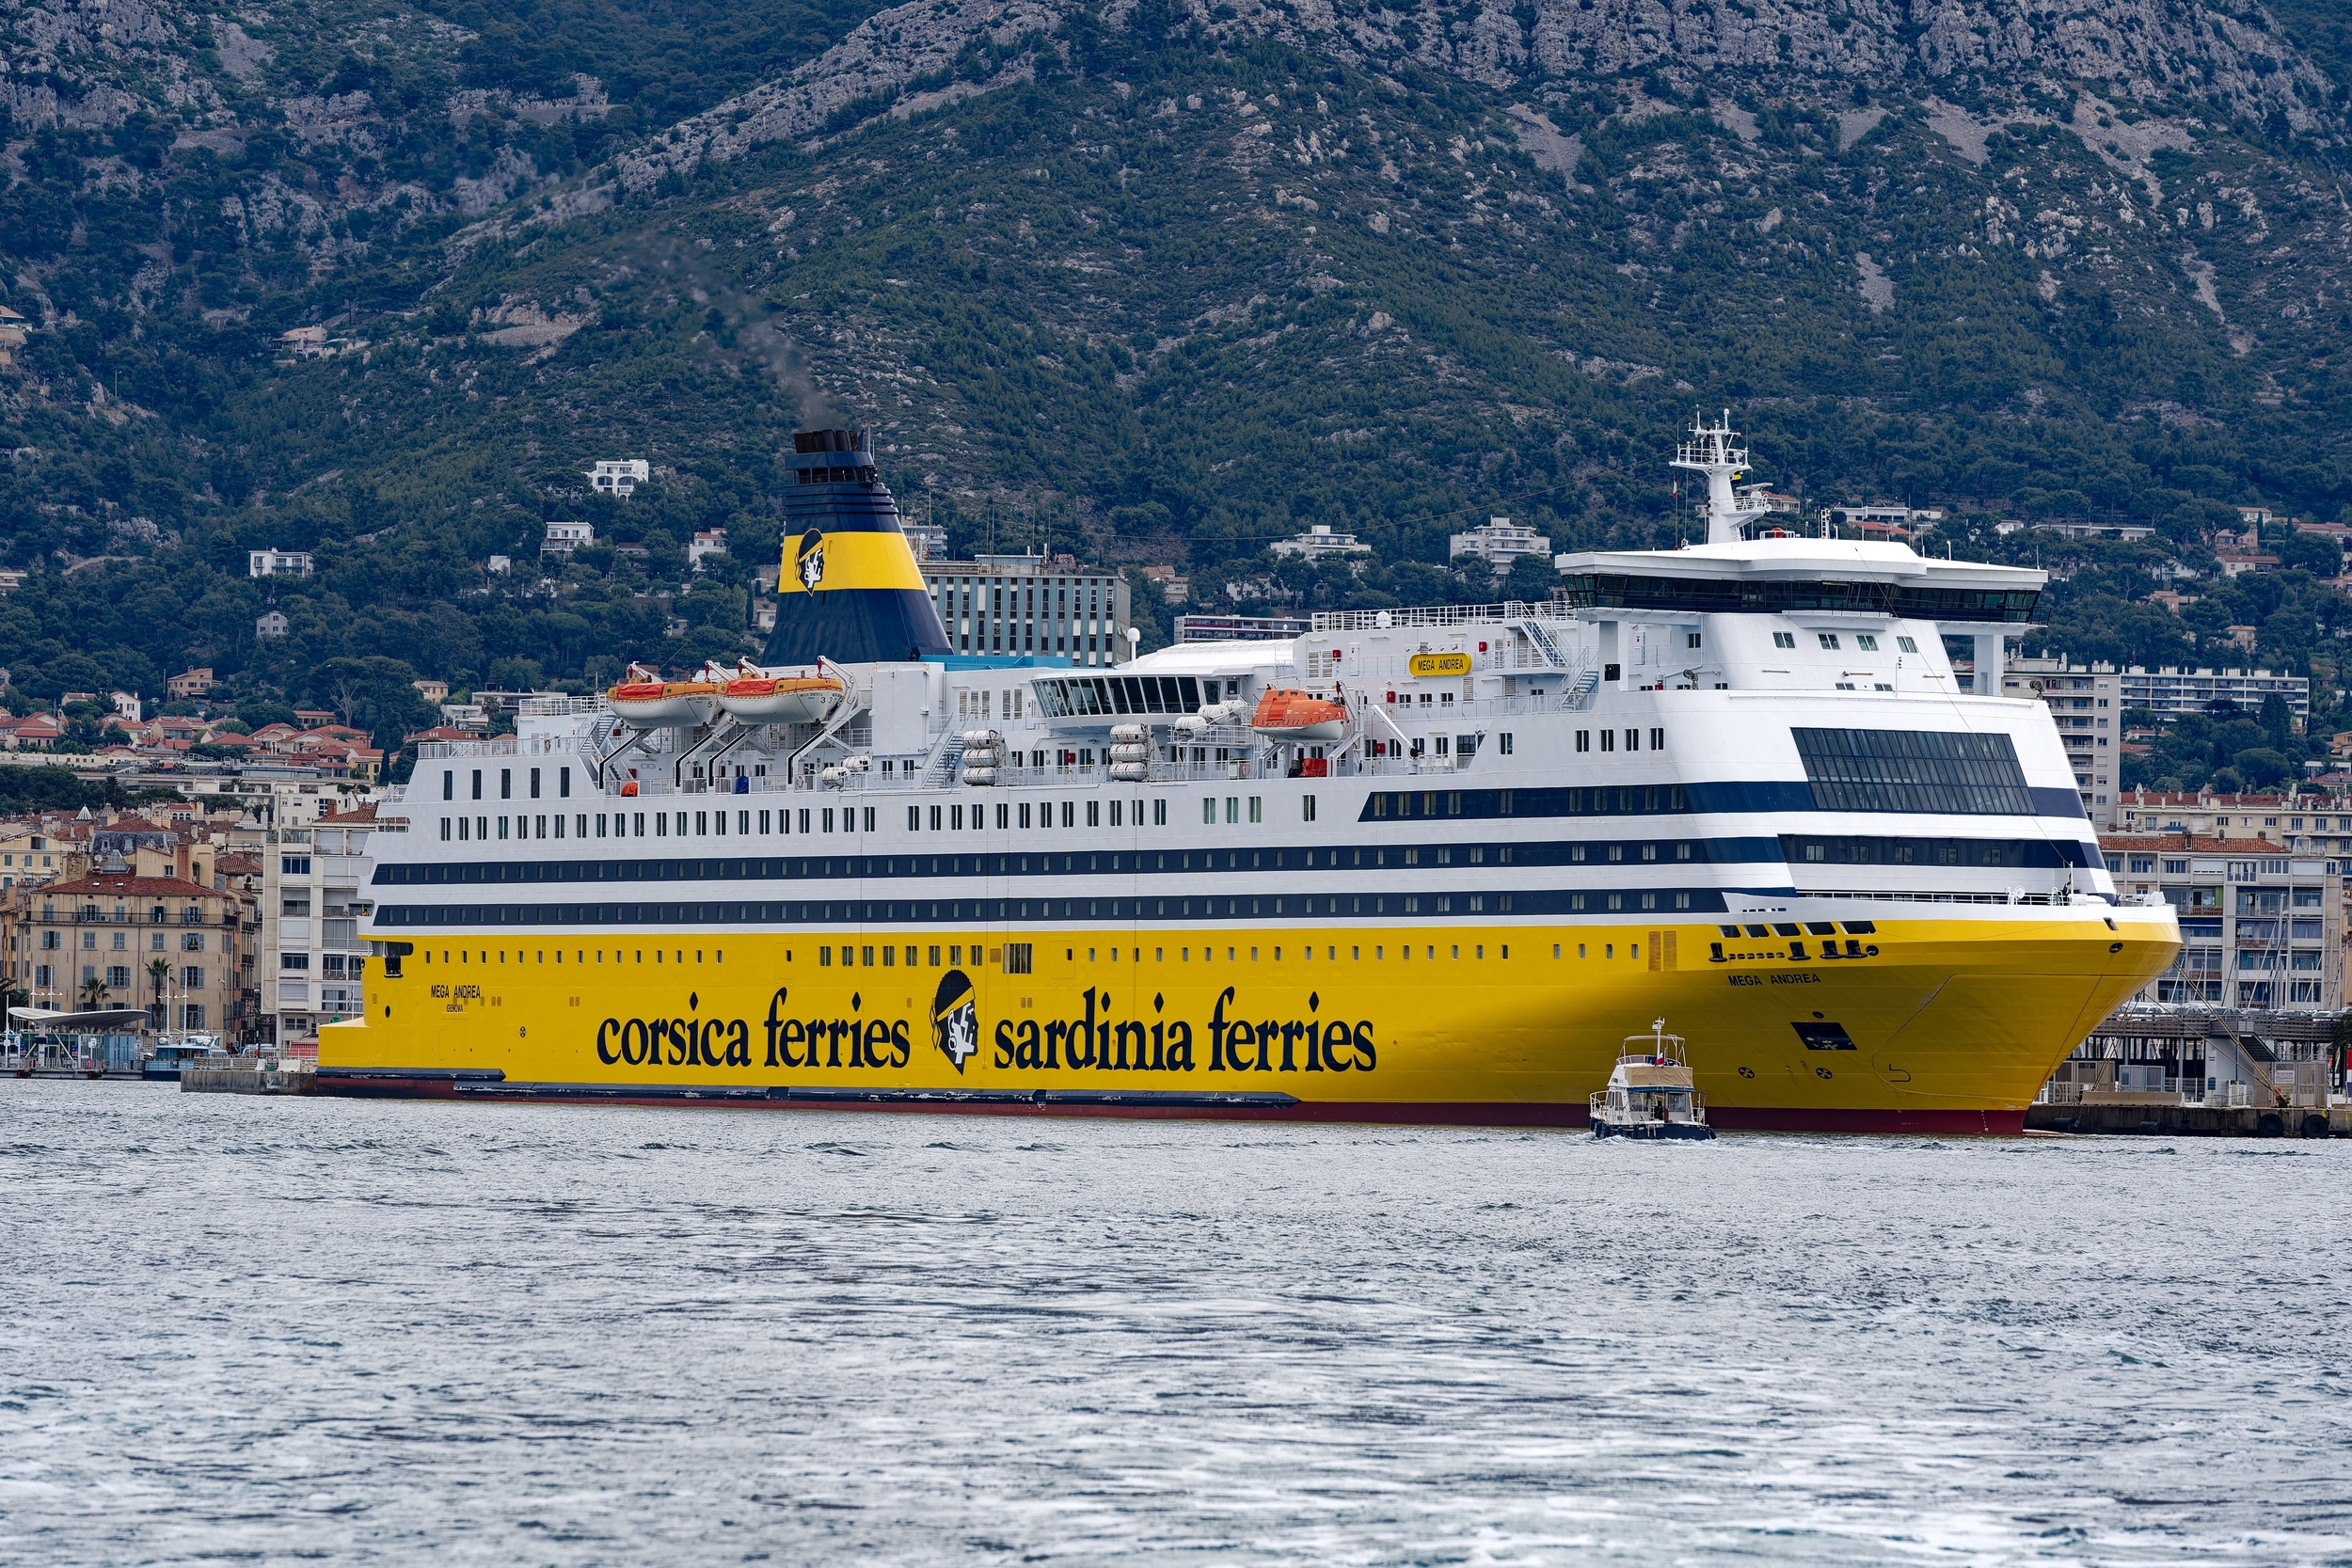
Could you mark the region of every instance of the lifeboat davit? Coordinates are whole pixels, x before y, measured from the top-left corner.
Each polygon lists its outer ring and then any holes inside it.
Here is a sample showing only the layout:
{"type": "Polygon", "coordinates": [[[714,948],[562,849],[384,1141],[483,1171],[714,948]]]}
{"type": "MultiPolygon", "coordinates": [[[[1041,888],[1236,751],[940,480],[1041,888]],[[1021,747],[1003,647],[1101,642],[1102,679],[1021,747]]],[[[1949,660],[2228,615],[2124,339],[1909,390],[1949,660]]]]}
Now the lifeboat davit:
{"type": "Polygon", "coordinates": [[[1343,703],[1310,691],[1292,689],[1268,689],[1258,702],[1250,725],[1257,734],[1279,739],[1326,742],[1343,739],[1346,727],[1347,714],[1343,703]]]}
{"type": "Polygon", "coordinates": [[[745,722],[772,723],[816,722],[823,719],[845,695],[845,683],[834,677],[745,675],[727,682],[718,695],[719,707],[745,722]]]}
{"type": "Polygon", "coordinates": [[[668,682],[650,680],[627,682],[612,688],[607,694],[608,703],[616,716],[641,726],[661,728],[699,726],[709,722],[723,689],[720,683],[708,681],[668,682]]]}

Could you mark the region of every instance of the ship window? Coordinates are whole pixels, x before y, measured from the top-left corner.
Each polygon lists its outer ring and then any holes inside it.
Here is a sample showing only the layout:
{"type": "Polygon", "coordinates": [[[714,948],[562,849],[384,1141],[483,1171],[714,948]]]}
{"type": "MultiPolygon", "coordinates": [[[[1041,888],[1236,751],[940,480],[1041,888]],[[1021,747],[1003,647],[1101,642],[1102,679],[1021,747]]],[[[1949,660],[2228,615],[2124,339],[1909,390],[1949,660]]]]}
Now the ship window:
{"type": "Polygon", "coordinates": [[[1849,921],[1844,924],[1844,930],[1851,935],[1868,935],[1875,934],[1875,923],[1867,921],[1849,921]]]}
{"type": "Polygon", "coordinates": [[[1745,927],[1745,932],[1748,937],[1754,939],[1765,938],[1771,934],[1767,927],[1760,925],[1750,925],[1745,927]]]}
{"type": "Polygon", "coordinates": [[[1740,934],[1740,927],[1733,925],[1724,925],[1718,927],[1722,935],[1727,938],[1737,938],[1740,934]]]}
{"type": "Polygon", "coordinates": [[[1773,637],[1775,648],[1793,650],[1796,646],[1794,635],[1788,632],[1774,632],[1773,637]]]}
{"type": "Polygon", "coordinates": [[[443,773],[443,792],[442,797],[445,800],[453,800],[454,777],[453,770],[445,769],[443,773]]]}
{"type": "Polygon", "coordinates": [[[1841,647],[1838,636],[1833,633],[1819,633],[1818,636],[1820,646],[1822,650],[1836,651],[1841,647]]]}
{"type": "Polygon", "coordinates": [[[1800,925],[1793,923],[1774,923],[1773,931],[1778,935],[1784,937],[1795,937],[1803,934],[1800,925]]]}
{"type": "Polygon", "coordinates": [[[1915,654],[1919,651],[1916,642],[1911,636],[1899,636],[1897,640],[1899,651],[1908,654],[1915,654]]]}
{"type": "Polygon", "coordinates": [[[1807,933],[1818,936],[1834,935],[1836,928],[1834,923],[1826,922],[1805,922],[1804,927],[1807,933]]]}
{"type": "Polygon", "coordinates": [[[1870,652],[1879,651],[1877,637],[1870,634],[1857,634],[1856,640],[1857,647],[1860,651],[1870,652]]]}
{"type": "Polygon", "coordinates": [[[1591,748],[1591,731],[1580,730],[1575,733],[1575,751],[1580,753],[1589,752],[1591,748]]]}
{"type": "Polygon", "coordinates": [[[1944,815],[2033,815],[2035,809],[2010,736],[1996,734],[1799,728],[1792,732],[1818,809],[1944,815]]]}

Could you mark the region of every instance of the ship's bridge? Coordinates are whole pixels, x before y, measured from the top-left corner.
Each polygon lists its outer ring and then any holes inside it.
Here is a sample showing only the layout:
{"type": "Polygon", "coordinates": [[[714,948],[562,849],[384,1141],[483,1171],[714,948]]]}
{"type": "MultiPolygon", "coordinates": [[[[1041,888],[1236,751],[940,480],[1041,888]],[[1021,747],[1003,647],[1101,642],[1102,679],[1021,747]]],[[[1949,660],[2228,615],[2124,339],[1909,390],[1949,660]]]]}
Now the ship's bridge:
{"type": "Polygon", "coordinates": [[[2027,568],[1924,558],[1902,544],[1790,537],[1704,545],[1673,551],[1594,551],[1559,557],[1566,603],[1597,628],[1606,678],[1633,686],[1788,687],[1886,691],[1951,689],[1952,675],[1941,643],[1946,632],[1973,638],[1979,689],[1998,692],[2005,638],[2030,628],[2046,575],[2027,568]]]}

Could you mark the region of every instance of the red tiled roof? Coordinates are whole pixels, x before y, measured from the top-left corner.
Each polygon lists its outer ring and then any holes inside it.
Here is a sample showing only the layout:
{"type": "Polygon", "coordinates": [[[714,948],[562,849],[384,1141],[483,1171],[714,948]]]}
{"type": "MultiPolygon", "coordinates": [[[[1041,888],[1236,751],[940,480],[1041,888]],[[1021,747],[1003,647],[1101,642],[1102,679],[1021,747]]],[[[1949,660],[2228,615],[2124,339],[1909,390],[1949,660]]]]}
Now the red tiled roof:
{"type": "Polygon", "coordinates": [[[372,801],[352,810],[321,816],[314,820],[313,826],[345,826],[365,823],[373,823],[376,820],[377,803],[372,801]]]}
{"type": "Polygon", "coordinates": [[[2184,833],[2169,833],[2150,835],[2100,835],[2101,849],[2186,852],[2277,857],[2285,854],[2285,846],[2270,841],[2258,839],[2236,839],[2184,833]]]}
{"type": "Polygon", "coordinates": [[[183,896],[191,895],[213,895],[215,890],[178,877],[143,877],[128,874],[94,873],[67,881],[46,884],[41,890],[44,895],[82,894],[133,896],[183,896]]]}

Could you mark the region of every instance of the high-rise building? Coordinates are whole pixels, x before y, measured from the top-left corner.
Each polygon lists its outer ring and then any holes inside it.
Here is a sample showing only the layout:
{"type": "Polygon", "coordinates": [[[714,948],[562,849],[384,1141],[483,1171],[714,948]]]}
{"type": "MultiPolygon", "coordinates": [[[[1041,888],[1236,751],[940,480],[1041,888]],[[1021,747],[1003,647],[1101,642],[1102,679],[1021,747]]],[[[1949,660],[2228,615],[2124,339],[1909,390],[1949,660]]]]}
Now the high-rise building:
{"type": "Polygon", "coordinates": [[[324,814],[301,827],[281,829],[263,849],[262,1008],[271,1021],[276,1041],[280,1045],[311,1034],[323,1022],[358,1016],[363,1006],[363,976],[367,947],[357,936],[358,921],[368,908],[366,844],[376,826],[376,806],[371,803],[350,811],[324,814]]]}
{"type": "Polygon", "coordinates": [[[2128,704],[2122,699],[2122,678],[2111,664],[2072,665],[2061,657],[2017,657],[2007,664],[2002,676],[2002,695],[2027,700],[2038,696],[2048,707],[2068,756],[2086,815],[2102,832],[2115,825],[2114,800],[2120,788],[2118,742],[2121,735],[2120,714],[2128,704]]]}
{"type": "Polygon", "coordinates": [[[1121,576],[1104,572],[1088,572],[1035,555],[985,555],[970,562],[925,561],[920,567],[924,584],[947,635],[950,653],[1031,656],[1081,667],[1098,667],[1122,662],[1131,648],[1125,634],[1132,623],[1129,585],[1121,576]]]}

